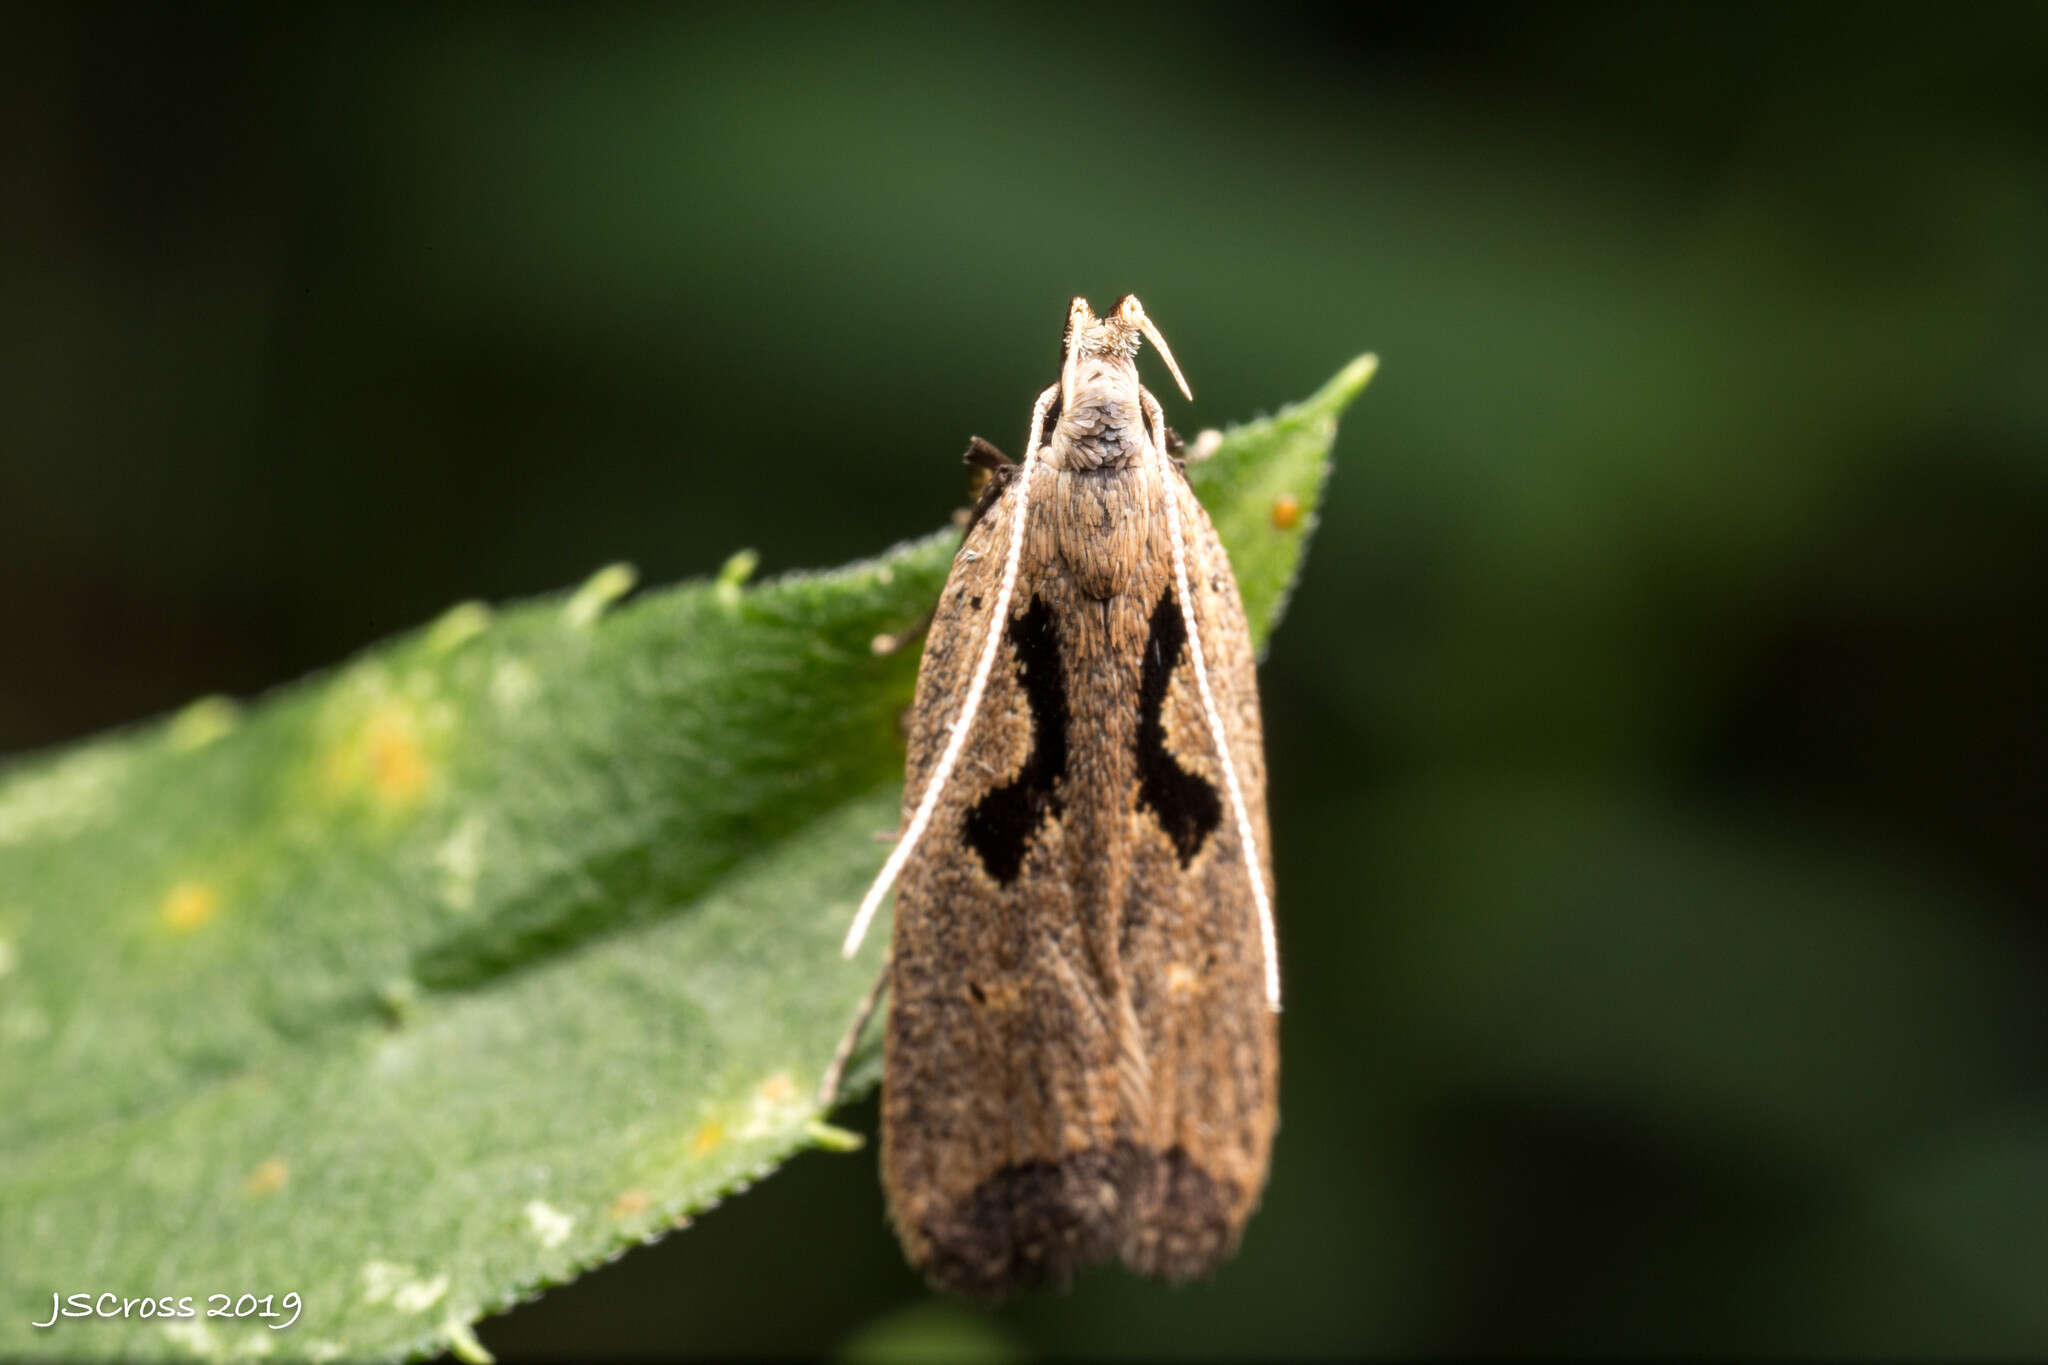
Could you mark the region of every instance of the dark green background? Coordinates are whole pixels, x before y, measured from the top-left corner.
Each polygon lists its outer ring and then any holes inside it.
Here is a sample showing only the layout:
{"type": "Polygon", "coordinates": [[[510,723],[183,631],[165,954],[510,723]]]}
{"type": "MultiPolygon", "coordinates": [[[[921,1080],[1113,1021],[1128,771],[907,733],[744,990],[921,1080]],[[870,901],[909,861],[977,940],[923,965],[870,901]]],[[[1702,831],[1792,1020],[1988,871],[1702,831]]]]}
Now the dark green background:
{"type": "Polygon", "coordinates": [[[1322,11],[1270,5],[1160,11],[608,8],[13,15],[6,23],[0,349],[0,750],[54,743],[215,691],[255,693],[471,595],[494,599],[565,585],[616,557],[665,582],[756,546],[768,571],[844,561],[940,523],[964,492],[956,456],[971,431],[1013,448],[1053,362],[1067,296],[1141,292],[1200,395],[1168,409],[1183,432],[1278,405],[1369,348],[1384,368],[1343,429],[1327,518],[1264,674],[1286,977],[1284,1123],[1269,1194],[1239,1259],[1208,1285],[1173,1293],[1108,1272],[992,1319],[926,1311],[882,1224],[871,1156],[811,1156],[666,1242],[481,1328],[499,1354],[799,1350],[989,1335],[1029,1351],[1190,1354],[1674,1349],[1979,1354],[2048,1350],[2048,1014],[2042,1006],[2048,577],[2048,24],[2038,7],[1489,10],[1393,5],[1322,11]]]}

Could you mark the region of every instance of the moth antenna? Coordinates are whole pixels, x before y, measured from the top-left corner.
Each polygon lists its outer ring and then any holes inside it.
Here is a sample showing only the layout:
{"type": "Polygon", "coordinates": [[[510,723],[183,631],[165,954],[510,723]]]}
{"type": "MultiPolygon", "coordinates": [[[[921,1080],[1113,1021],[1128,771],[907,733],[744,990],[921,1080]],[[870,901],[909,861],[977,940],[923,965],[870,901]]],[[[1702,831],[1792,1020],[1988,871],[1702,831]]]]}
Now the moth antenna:
{"type": "Polygon", "coordinates": [[[965,700],[917,808],[897,844],[862,901],[842,946],[842,957],[854,957],[882,901],[927,828],[941,794],[960,756],[977,714],[993,666],[1014,591],[1026,529],[1029,490],[1048,413],[1061,388],[1056,384],[1043,391],[1034,405],[1025,456],[1016,476],[1016,506],[1010,543],[991,618],[990,629],[965,700]]]}
{"type": "MultiPolygon", "coordinates": [[[[1186,565],[1187,554],[1180,521],[1174,475],[1162,445],[1154,446],[1162,478],[1175,580],[1200,699],[1225,782],[1252,887],[1258,917],[1266,996],[1270,1009],[1278,1013],[1280,1001],[1276,932],[1256,837],[1209,681],[1186,565]]],[[[1157,400],[1146,394],[1144,400],[1154,424],[1162,430],[1165,422],[1157,400]]]]}
{"type": "Polygon", "coordinates": [[[1192,392],[1168,345],[1156,326],[1145,312],[1142,305],[1134,295],[1128,295],[1120,301],[1119,312],[1126,324],[1137,326],[1145,338],[1151,342],[1167,366],[1185,398],[1192,402],[1192,392]]]}

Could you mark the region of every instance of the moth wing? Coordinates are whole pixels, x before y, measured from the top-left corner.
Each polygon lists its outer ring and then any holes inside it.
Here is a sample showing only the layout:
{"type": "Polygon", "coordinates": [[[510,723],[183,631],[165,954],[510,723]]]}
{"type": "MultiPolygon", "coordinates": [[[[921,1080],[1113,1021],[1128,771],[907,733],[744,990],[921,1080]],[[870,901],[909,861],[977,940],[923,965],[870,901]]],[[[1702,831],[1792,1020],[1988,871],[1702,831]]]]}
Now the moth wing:
{"type": "MultiPolygon", "coordinates": [[[[911,1261],[942,1287],[983,1296],[1066,1279],[1077,1265],[1118,1254],[1140,1272],[1186,1279],[1228,1256],[1262,1189],[1276,1115],[1277,1035],[1266,997],[1252,870],[1191,660],[1157,480],[1138,473],[1131,492],[1153,505],[1122,591],[1105,600],[1082,591],[1060,554],[1053,492],[1034,488],[1034,517],[978,717],[925,838],[902,871],[893,934],[882,1159],[891,1215],[911,1261]]],[[[1227,556],[1184,479],[1169,478],[1162,495],[1177,498],[1197,627],[1213,698],[1266,878],[1264,767],[1252,649],[1227,556]]],[[[1004,498],[973,525],[932,619],[910,729],[905,816],[922,796],[986,645],[1014,514],[1004,498]]]]}
{"type": "Polygon", "coordinates": [[[1139,771],[1131,879],[1120,942],[1134,1026],[1146,1058],[1149,1105],[1128,1115],[1135,1145],[1160,1157],[1130,1192],[1120,1254],[1133,1269],[1178,1280],[1205,1272],[1230,1254],[1262,1191],[1277,1117],[1278,1022],[1264,992],[1265,961],[1252,877],[1272,888],[1265,792],[1265,766],[1254,652],[1235,579],[1215,529],[1184,479],[1175,477],[1166,492],[1177,501],[1196,627],[1211,695],[1256,850],[1247,850],[1187,640],[1177,585],[1170,574],[1147,619],[1146,676],[1140,682],[1139,771]]]}
{"type": "MultiPolygon", "coordinates": [[[[989,1298],[1022,1284],[1062,1279],[1073,1265],[1115,1252],[1113,1209],[1085,1218],[1073,1212],[1099,1186],[1060,1166],[1060,1155],[1077,1140],[1086,1146],[1115,1120],[1109,1037],[1090,1001],[1085,950],[1061,939],[1074,920],[1061,849],[1058,769],[1064,765],[1066,705],[1054,614],[1066,588],[1043,517],[1037,517],[1023,557],[1002,639],[968,744],[936,807],[929,831],[898,879],[893,928],[883,1110],[882,1167],[891,1216],[910,1261],[938,1285],[989,1298]],[[1082,964],[1065,978],[1046,961],[1068,962],[1068,951],[1082,964]]],[[[1006,498],[990,505],[970,529],[929,628],[911,719],[905,793],[905,817],[925,792],[986,644],[1014,519],[1014,501],[1006,498]]]]}

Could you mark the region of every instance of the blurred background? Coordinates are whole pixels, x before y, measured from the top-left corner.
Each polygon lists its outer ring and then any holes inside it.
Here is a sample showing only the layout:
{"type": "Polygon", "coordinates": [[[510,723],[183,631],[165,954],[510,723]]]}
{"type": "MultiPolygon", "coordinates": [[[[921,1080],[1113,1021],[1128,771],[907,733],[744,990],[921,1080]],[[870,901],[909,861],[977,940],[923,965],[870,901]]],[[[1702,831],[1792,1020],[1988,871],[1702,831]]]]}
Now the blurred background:
{"type": "Polygon", "coordinates": [[[2048,654],[2048,22],[2039,6],[1528,9],[1270,4],[1141,10],[292,7],[155,14],[17,10],[5,23],[0,334],[0,752],[61,742],[217,691],[252,695],[472,596],[496,600],[564,586],[621,557],[656,583],[706,573],[743,545],[770,571],[843,562],[940,524],[962,498],[968,433],[1012,447],[1053,364],[1067,296],[1142,293],[1201,396],[1169,412],[1184,433],[1274,408],[1371,348],[1383,370],[1342,430],[1326,519],[1264,671],[1285,964],[1283,1127],[1268,1196],[1238,1259],[1208,1285],[1172,1292],[1112,1272],[990,1315],[925,1299],[884,1228],[871,1157],[810,1156],[676,1236],[481,1327],[500,1358],[679,1352],[1261,1355],[1643,1351],[1986,1355],[2048,1352],[2048,863],[2042,841],[2048,654]]]}

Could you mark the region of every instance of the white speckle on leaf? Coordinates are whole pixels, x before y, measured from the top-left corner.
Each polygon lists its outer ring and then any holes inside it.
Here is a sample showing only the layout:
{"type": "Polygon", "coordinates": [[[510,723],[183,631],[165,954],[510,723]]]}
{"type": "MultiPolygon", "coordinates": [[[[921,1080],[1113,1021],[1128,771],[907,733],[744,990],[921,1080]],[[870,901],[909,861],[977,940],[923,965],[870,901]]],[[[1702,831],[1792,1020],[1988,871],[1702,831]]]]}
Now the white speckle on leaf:
{"type": "Polygon", "coordinates": [[[0,846],[27,842],[35,839],[68,837],[112,817],[111,798],[129,768],[127,752],[111,747],[97,747],[67,757],[41,772],[0,785],[0,846]]]}
{"type": "Polygon", "coordinates": [[[362,1266],[363,1302],[374,1304],[388,1302],[401,1312],[420,1312],[434,1305],[448,1292],[450,1281],[446,1273],[429,1280],[418,1279],[413,1266],[374,1259],[362,1266]]]}
{"type": "Polygon", "coordinates": [[[162,1328],[164,1335],[172,1341],[194,1354],[202,1356],[214,1356],[219,1353],[210,1329],[203,1318],[195,1317],[188,1319],[182,1318],[164,1322],[162,1328]]]}
{"type": "Polygon", "coordinates": [[[345,1348],[338,1342],[322,1339],[307,1344],[304,1349],[305,1355],[308,1360],[322,1363],[338,1359],[344,1354],[345,1348]]]}
{"type": "Polygon", "coordinates": [[[884,565],[879,568],[876,577],[878,582],[885,586],[894,583],[894,572],[892,566],[884,565]]]}
{"type": "MultiPolygon", "coordinates": [[[[391,1031],[376,1047],[369,1062],[371,1072],[378,1076],[394,1076],[407,1074],[414,1066],[418,1058],[417,1041],[410,1030],[391,1031]]],[[[401,990],[394,992],[395,982],[389,982],[383,987],[381,1001],[388,1010],[396,1006],[402,1022],[404,1007],[401,990]]]]}
{"type": "Polygon", "coordinates": [[[398,1287],[392,1295],[391,1302],[394,1307],[404,1312],[421,1312],[439,1302],[446,1294],[450,1286],[450,1277],[445,1273],[425,1281],[412,1281],[398,1287]]]}
{"type": "Polygon", "coordinates": [[[435,862],[440,874],[440,894],[443,902],[453,909],[467,911],[475,905],[477,882],[481,871],[484,839],[487,833],[487,821],[481,815],[471,815],[461,820],[436,851],[435,862]]]}
{"type": "Polygon", "coordinates": [[[802,1092],[788,1072],[776,1072],[762,1082],[750,1096],[745,1116],[740,1123],[734,1136],[744,1141],[782,1133],[797,1125],[810,1111],[802,1092]]]}
{"type": "Polygon", "coordinates": [[[267,1331],[259,1335],[252,1334],[245,1337],[237,1346],[239,1353],[245,1356],[260,1357],[269,1355],[274,1348],[276,1336],[267,1331]]]}
{"type": "Polygon", "coordinates": [[[412,1279],[414,1273],[412,1267],[382,1260],[371,1260],[362,1267],[361,1274],[364,1286],[363,1298],[366,1303],[381,1303],[389,1300],[399,1287],[412,1279]]]}
{"type": "Polygon", "coordinates": [[[566,1240],[574,1226],[575,1219],[538,1199],[527,1202],[523,1211],[533,1234],[544,1248],[554,1248],[566,1240]]]}
{"type": "Polygon", "coordinates": [[[534,699],[540,689],[539,681],[533,669],[521,659],[509,656],[500,658],[493,669],[490,685],[492,700],[501,712],[511,714],[518,712],[534,699]]]}

